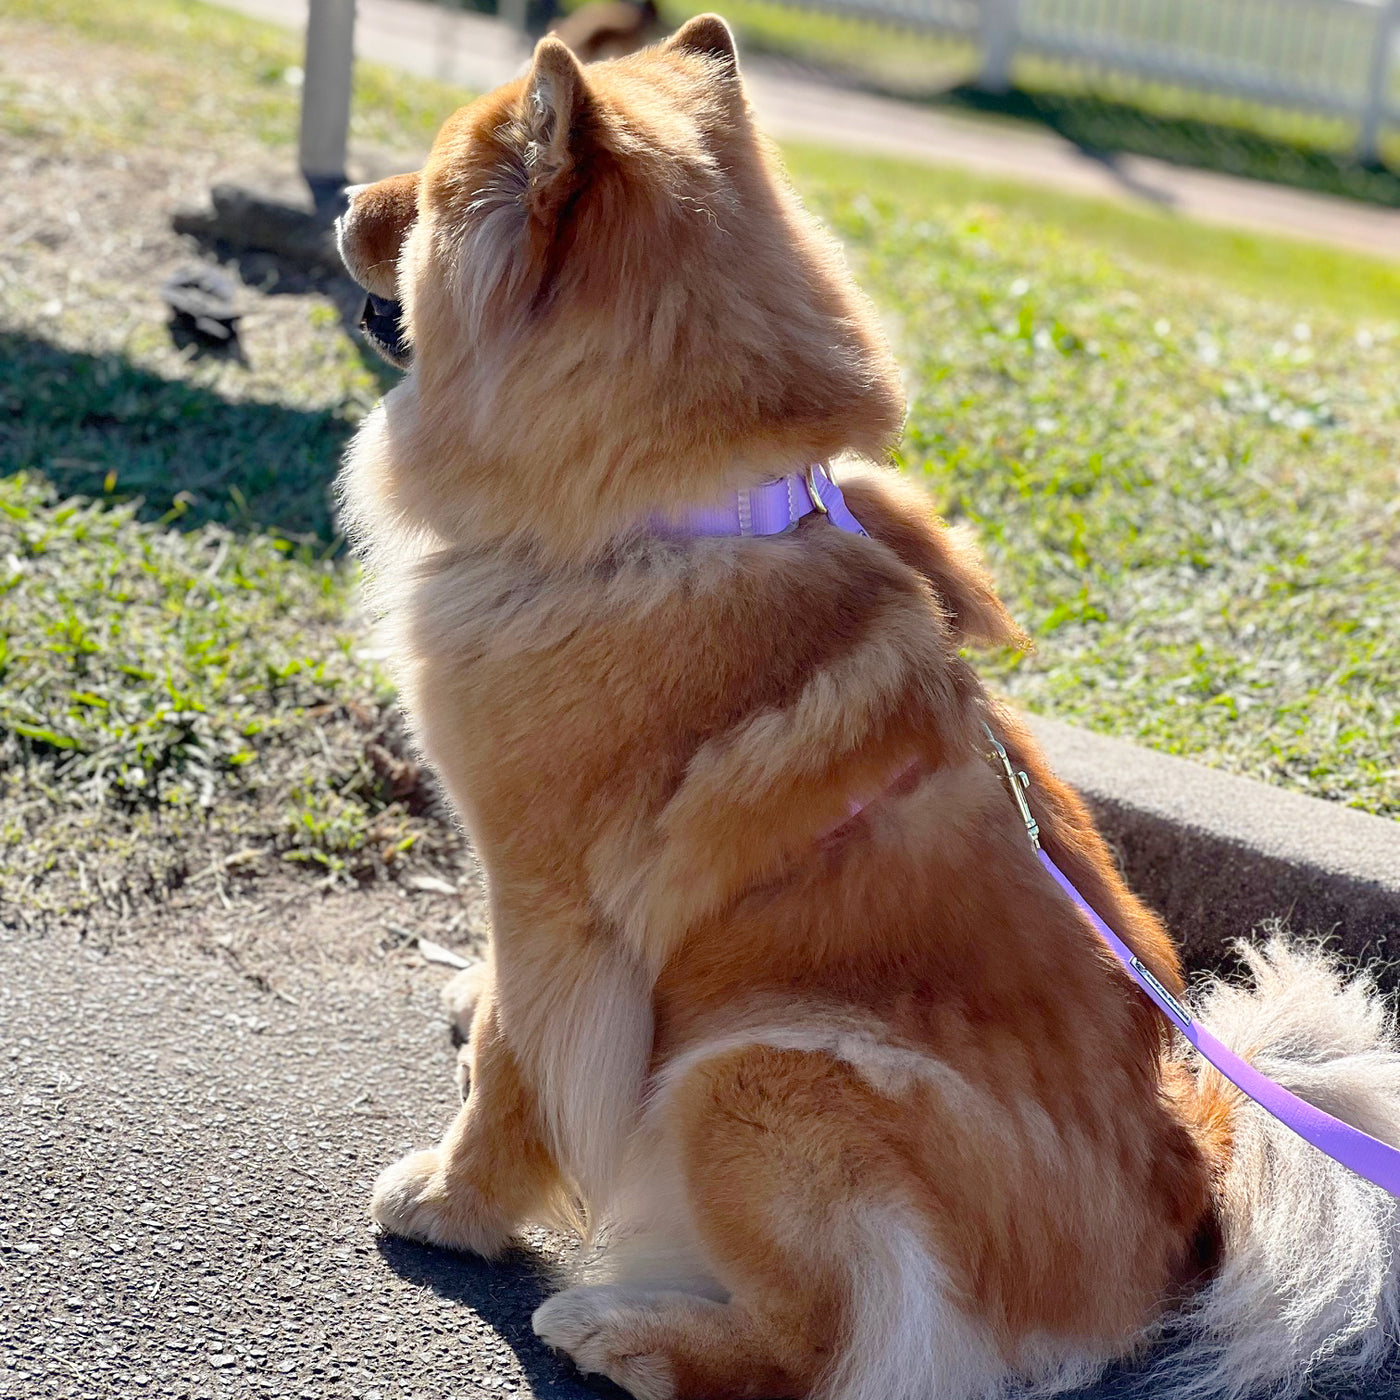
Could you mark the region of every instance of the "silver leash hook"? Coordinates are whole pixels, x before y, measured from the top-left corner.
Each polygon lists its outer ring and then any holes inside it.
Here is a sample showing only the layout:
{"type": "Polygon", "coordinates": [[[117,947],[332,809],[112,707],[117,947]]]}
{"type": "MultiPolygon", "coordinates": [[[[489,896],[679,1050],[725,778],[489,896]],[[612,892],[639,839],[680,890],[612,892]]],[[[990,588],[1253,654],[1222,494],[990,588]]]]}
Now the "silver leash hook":
{"type": "Polygon", "coordinates": [[[1040,829],[1031,811],[1025,794],[1029,786],[1029,777],[1025,771],[1016,771],[1005,748],[985,721],[982,726],[1003,771],[1024,823],[1030,840],[1035,849],[1040,850],[1040,829]]]}

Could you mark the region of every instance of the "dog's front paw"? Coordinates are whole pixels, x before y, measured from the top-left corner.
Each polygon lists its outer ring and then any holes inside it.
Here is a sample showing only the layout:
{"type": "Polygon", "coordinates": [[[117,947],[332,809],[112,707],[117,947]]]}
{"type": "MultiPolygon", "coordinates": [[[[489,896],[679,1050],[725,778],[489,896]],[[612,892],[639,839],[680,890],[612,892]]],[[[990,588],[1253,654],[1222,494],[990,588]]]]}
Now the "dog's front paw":
{"type": "Polygon", "coordinates": [[[500,1253],[510,1239],[509,1223],[490,1207],[475,1186],[445,1171],[440,1152],[430,1150],[409,1154],[382,1172],[374,1184],[370,1205],[371,1218],[387,1233],[429,1244],[490,1257],[500,1253]]]}
{"type": "Polygon", "coordinates": [[[630,1392],[638,1400],[672,1400],[676,1393],[673,1369],[667,1357],[655,1348],[652,1310],[630,1290],[614,1285],[570,1288],[546,1300],[532,1315],[532,1328],[544,1344],[568,1354],[583,1373],[603,1375],[630,1392]]]}

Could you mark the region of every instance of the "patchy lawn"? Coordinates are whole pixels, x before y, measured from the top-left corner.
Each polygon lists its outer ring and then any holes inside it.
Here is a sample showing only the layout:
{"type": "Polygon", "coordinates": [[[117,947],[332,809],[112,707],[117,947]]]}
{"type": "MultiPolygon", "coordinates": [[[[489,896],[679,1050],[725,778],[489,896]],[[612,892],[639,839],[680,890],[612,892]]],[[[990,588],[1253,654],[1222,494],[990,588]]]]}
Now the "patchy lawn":
{"type": "Polygon", "coordinates": [[[194,879],[210,879],[209,889],[292,862],[328,878],[373,878],[403,863],[421,839],[438,856],[444,847],[442,822],[422,822],[434,801],[404,747],[391,695],[356,653],[346,624],[351,580],[334,562],[276,536],[209,525],[191,532],[136,520],[136,508],[59,496],[43,482],[22,473],[0,481],[0,842],[4,901],[57,910],[92,899],[123,903],[167,896],[194,879]]]}
{"type": "MultiPolygon", "coordinates": [[[[117,13],[76,3],[17,3],[0,23],[0,148],[13,196],[0,211],[0,232],[12,254],[0,271],[0,905],[36,916],[214,898],[275,873],[340,884],[395,876],[430,883],[461,868],[461,839],[410,755],[389,690],[376,670],[333,525],[329,485],[352,427],[394,378],[353,333],[360,298],[343,281],[299,275],[255,255],[230,266],[243,315],[237,353],[217,353],[172,336],[157,289],[173,269],[211,255],[170,231],[174,208],[201,204],[220,169],[289,162],[298,95],[283,76],[297,58],[292,37],[200,5],[144,0],[117,13]],[[218,54],[219,83],[208,82],[210,52],[218,54]]],[[[426,83],[406,91],[369,67],[359,73],[357,130],[369,143],[423,142],[460,96],[426,83]]]]}
{"type": "MultiPolygon", "coordinates": [[[[0,74],[0,130],[18,136],[63,140],[69,148],[80,139],[88,151],[148,145],[163,153],[202,150],[213,140],[225,154],[240,141],[273,148],[294,146],[298,127],[301,44],[294,34],[194,0],[134,0],[118,5],[78,0],[6,0],[3,17],[7,53],[0,74]],[[50,62],[55,48],[64,60],[57,69],[50,62]]],[[[393,148],[414,148],[431,140],[444,116],[463,100],[460,91],[423,77],[406,81],[378,64],[356,64],[351,140],[393,148]]]]}
{"type": "Polygon", "coordinates": [[[972,198],[940,174],[867,160],[857,182],[846,159],[794,152],[800,182],[850,247],[902,350],[913,401],[901,460],[925,479],[948,515],[977,523],[1008,601],[1039,644],[1033,655],[987,659],[989,671],[1024,706],[1378,813],[1400,814],[1400,308],[1395,268],[1344,255],[1353,272],[1345,296],[1327,297],[1335,254],[1186,227],[1167,274],[1146,237],[1143,258],[1094,242],[1088,218],[1033,226],[993,200],[972,198]],[[1280,287],[1273,297],[1237,291],[1257,287],[1260,262],[1280,287]],[[1370,312],[1358,310],[1352,293],[1365,284],[1370,312]],[[1216,240],[1214,276],[1199,255],[1216,240]]]}
{"type": "MultiPolygon", "coordinates": [[[[172,340],[156,289],[174,267],[210,254],[170,232],[173,208],[199,202],[222,164],[291,157],[297,50],[292,36],[180,0],[140,0],[113,13],[72,0],[15,0],[0,23],[0,149],[11,193],[0,214],[0,556],[0,903],[35,915],[217,896],[271,870],[322,881],[433,880],[462,860],[461,841],[410,757],[353,605],[353,574],[338,550],[327,493],[346,436],[389,380],[352,333],[356,297],[342,282],[296,276],[254,257],[232,267],[244,312],[239,355],[215,355],[172,340]]],[[[1034,656],[989,658],[996,679],[1027,705],[1375,811],[1400,814],[1398,711],[1400,272],[1364,259],[902,164],[793,150],[797,182],[844,237],[901,350],[914,399],[903,462],[924,475],[948,514],[977,521],[1012,606],[1041,642],[1034,656]]],[[[378,146],[417,147],[462,94],[361,68],[357,136],[378,146]]]]}

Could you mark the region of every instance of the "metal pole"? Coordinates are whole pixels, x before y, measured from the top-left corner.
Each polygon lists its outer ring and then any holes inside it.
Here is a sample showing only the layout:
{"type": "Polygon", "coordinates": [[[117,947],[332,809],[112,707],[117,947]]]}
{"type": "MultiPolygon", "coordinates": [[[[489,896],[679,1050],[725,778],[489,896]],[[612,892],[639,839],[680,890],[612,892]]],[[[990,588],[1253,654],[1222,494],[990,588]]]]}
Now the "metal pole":
{"type": "Polygon", "coordinates": [[[1389,106],[1392,58],[1400,15],[1400,0],[1385,0],[1377,8],[1376,27],[1358,147],[1358,156],[1363,162],[1371,163],[1379,160],[1379,134],[1389,106]]]}
{"type": "Polygon", "coordinates": [[[992,93],[1004,93],[1010,88],[1010,68],[1017,42],[1019,0],[981,0],[979,20],[979,40],[981,51],[981,67],[978,84],[982,90],[992,93]]]}
{"type": "Polygon", "coordinates": [[[516,33],[523,34],[527,32],[528,10],[528,0],[498,0],[498,19],[516,33]]]}
{"type": "Polygon", "coordinates": [[[352,85],[355,0],[309,0],[300,126],[299,155],[301,171],[318,199],[339,190],[346,182],[346,155],[352,85]]]}

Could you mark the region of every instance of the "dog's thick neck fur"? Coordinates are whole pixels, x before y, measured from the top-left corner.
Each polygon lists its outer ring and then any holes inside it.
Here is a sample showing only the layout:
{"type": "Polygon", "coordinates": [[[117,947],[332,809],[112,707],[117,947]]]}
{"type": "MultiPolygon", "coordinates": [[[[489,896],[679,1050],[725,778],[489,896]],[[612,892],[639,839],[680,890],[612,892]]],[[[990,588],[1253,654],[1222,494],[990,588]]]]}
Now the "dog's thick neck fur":
{"type": "MultiPolygon", "coordinates": [[[[375,508],[449,543],[515,542],[555,562],[593,558],[641,521],[842,453],[880,456],[901,427],[903,403],[898,375],[873,311],[849,278],[840,250],[801,207],[752,121],[732,56],[673,44],[656,55],[583,69],[558,44],[543,49],[532,73],[457,114],[443,129],[420,178],[400,191],[395,286],[416,341],[433,349],[385,400],[387,459],[376,462],[375,508]]],[[[383,219],[359,238],[379,270],[387,262],[383,219]]],[[[353,268],[359,242],[345,239],[353,268]]]]}

